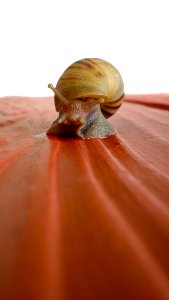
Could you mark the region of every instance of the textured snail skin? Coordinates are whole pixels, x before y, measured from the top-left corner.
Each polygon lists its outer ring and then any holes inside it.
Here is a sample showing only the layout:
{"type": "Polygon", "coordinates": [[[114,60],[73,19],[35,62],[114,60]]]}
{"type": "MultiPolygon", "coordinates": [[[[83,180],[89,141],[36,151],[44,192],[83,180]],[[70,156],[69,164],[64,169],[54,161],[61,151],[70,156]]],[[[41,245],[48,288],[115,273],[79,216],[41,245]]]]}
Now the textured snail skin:
{"type": "Polygon", "coordinates": [[[95,59],[83,59],[74,63],[68,67],[59,79],[55,88],[51,85],[48,86],[54,91],[55,95],[54,99],[56,111],[59,111],[59,117],[53,123],[46,133],[61,136],[77,136],[81,138],[104,138],[116,133],[112,125],[108,123],[106,119],[115,113],[122,104],[124,97],[124,87],[122,77],[116,68],[109,63],[103,60],[94,58],[95,59]]]}
{"type": "Polygon", "coordinates": [[[83,103],[79,100],[74,100],[70,106],[64,108],[60,107],[61,111],[57,119],[48,130],[46,134],[51,134],[55,135],[68,137],[69,136],[77,136],[81,138],[96,138],[98,137],[103,138],[112,135],[115,131],[112,125],[108,123],[102,113],[100,108],[100,104],[96,104],[88,102],[83,103]]]}

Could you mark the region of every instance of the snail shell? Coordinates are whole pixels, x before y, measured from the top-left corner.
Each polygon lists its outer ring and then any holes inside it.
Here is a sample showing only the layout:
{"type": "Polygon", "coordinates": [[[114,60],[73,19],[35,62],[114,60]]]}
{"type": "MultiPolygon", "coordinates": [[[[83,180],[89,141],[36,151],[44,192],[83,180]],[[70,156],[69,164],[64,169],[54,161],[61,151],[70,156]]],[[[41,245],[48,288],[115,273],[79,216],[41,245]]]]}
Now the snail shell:
{"type": "MultiPolygon", "coordinates": [[[[64,72],[59,79],[56,86],[57,89],[63,96],[69,100],[76,99],[87,99],[91,98],[94,99],[98,99],[102,98],[104,100],[101,106],[102,113],[107,117],[109,117],[115,113],[121,105],[124,99],[124,86],[122,78],[119,72],[113,65],[106,61],[101,59],[95,58],[90,58],[88,59],[83,59],[76,62],[69,66],[64,72]]],[[[57,99],[54,100],[57,102],[57,99]]]]}
{"type": "Polygon", "coordinates": [[[60,77],[55,88],[50,84],[47,86],[54,91],[55,95],[54,99],[56,109],[59,113],[59,117],[52,125],[47,132],[47,134],[54,134],[64,136],[70,136],[68,135],[78,136],[82,138],[105,137],[112,135],[115,131],[112,125],[108,123],[106,119],[115,113],[121,105],[124,99],[124,87],[122,78],[118,70],[110,63],[101,59],[95,58],[88,58],[77,61],[69,66],[60,77]]]}

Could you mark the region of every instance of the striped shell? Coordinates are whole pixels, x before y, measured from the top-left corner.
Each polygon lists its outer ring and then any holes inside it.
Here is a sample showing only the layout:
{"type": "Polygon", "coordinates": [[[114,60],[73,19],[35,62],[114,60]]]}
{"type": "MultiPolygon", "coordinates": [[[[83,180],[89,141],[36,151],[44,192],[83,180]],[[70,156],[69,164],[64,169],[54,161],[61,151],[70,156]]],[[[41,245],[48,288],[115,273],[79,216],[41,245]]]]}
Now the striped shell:
{"type": "Polygon", "coordinates": [[[118,70],[112,65],[108,62],[101,59],[95,58],[90,58],[88,59],[84,59],[77,61],[69,66],[64,72],[59,79],[56,86],[58,90],[63,96],[69,100],[76,99],[89,99],[87,98],[97,99],[101,98],[105,100],[101,105],[101,109],[105,116],[108,117],[115,113],[121,105],[123,101],[124,95],[124,87],[122,78],[118,70]]]}

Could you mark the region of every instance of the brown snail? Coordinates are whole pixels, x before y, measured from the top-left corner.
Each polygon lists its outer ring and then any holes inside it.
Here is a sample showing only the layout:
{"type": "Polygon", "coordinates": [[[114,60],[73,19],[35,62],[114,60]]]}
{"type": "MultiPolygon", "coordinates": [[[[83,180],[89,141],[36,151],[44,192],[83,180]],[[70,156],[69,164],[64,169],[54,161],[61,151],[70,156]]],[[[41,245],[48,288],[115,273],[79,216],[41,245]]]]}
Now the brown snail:
{"type": "Polygon", "coordinates": [[[56,111],[59,111],[59,116],[53,123],[47,132],[48,135],[69,136],[77,136],[81,138],[104,138],[112,135],[115,131],[113,127],[106,119],[113,115],[122,104],[124,97],[124,87],[122,78],[118,70],[108,62],[97,58],[84,59],[77,61],[68,67],[61,76],[58,81],[55,89],[50,83],[48,87],[53,90],[55,94],[54,98],[56,111]]]}

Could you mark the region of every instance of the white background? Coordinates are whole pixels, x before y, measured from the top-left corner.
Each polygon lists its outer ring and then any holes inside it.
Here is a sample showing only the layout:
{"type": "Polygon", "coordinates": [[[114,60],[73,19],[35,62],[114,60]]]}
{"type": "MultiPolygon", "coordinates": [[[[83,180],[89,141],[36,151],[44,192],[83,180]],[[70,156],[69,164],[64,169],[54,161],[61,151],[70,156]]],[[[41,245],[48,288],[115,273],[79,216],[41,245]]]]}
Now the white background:
{"type": "Polygon", "coordinates": [[[108,60],[118,68],[124,80],[125,88],[126,93],[158,93],[169,92],[169,0],[139,0],[119,0],[111,1],[105,0],[101,1],[83,0],[85,1],[75,0],[45,0],[0,0],[0,96],[18,95],[23,96],[42,96],[53,95],[51,91],[46,87],[49,82],[56,84],[59,77],[68,65],[79,59],[87,57],[97,57],[108,60]]]}

